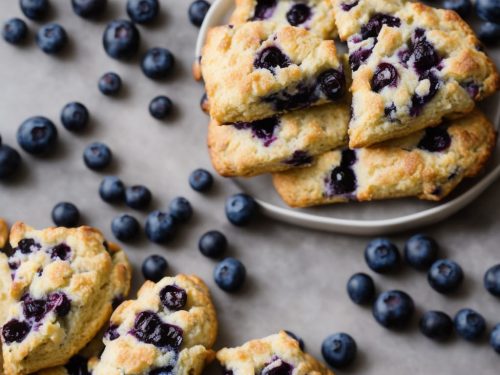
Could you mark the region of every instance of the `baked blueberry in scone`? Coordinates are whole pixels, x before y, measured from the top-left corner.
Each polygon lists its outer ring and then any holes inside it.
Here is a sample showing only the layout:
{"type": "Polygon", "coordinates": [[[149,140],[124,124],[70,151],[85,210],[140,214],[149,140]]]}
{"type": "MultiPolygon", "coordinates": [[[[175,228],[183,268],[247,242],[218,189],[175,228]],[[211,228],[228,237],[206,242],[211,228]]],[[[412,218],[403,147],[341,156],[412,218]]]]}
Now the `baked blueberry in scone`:
{"type": "Polygon", "coordinates": [[[260,339],[252,340],[239,347],[231,348],[225,348],[217,352],[216,356],[218,360],[224,368],[224,374],[239,375],[252,375],[256,374],[267,375],[332,375],[334,374],[314,358],[300,349],[299,342],[283,331],[276,334],[260,339]]]}
{"type": "Polygon", "coordinates": [[[237,122],[248,122],[271,117],[277,114],[341,100],[346,92],[346,78],[341,60],[337,56],[336,49],[333,41],[325,41],[303,28],[277,24],[273,22],[258,21],[243,24],[215,27],[209,31],[202,55],[201,66],[210,105],[210,116],[222,124],[237,122]]]}
{"type": "Polygon", "coordinates": [[[280,196],[289,206],[300,207],[350,201],[364,201],[413,196],[427,200],[440,200],[453,190],[465,177],[473,177],[480,172],[491,155],[495,144],[496,136],[493,126],[479,110],[475,110],[463,118],[448,121],[436,127],[426,129],[401,139],[389,141],[372,148],[330,151],[317,158],[315,164],[310,167],[273,174],[273,183],[280,196]]]}
{"type": "Polygon", "coordinates": [[[166,374],[199,375],[205,364],[213,359],[214,354],[211,348],[215,341],[217,333],[217,322],[215,310],[210,298],[207,286],[196,276],[178,275],[174,277],[165,277],[157,283],[147,281],[139,290],[137,299],[123,302],[112,315],[108,328],[104,336],[105,349],[98,363],[93,369],[92,375],[153,375],[166,374]]]}
{"type": "Polygon", "coordinates": [[[108,245],[101,233],[95,229],[89,227],[71,228],[50,228],[43,230],[36,230],[22,223],[17,223],[11,228],[9,253],[0,253],[0,310],[4,311],[1,332],[4,371],[6,375],[23,374],[35,372],[41,369],[65,364],[74,355],[88,343],[108,320],[112,310],[113,301],[121,298],[128,293],[131,275],[130,267],[126,255],[116,247],[108,245]]]}
{"type": "Polygon", "coordinates": [[[336,14],[336,21],[341,39],[347,41],[353,75],[352,96],[352,117],[349,128],[350,148],[364,147],[386,140],[406,135],[429,126],[437,125],[446,117],[459,117],[473,110],[475,102],[493,94],[500,86],[500,79],[494,64],[483,50],[479,41],[470,27],[453,11],[433,8],[420,3],[414,3],[401,0],[333,0],[336,14]]]}
{"type": "Polygon", "coordinates": [[[208,130],[208,145],[213,166],[219,174],[227,177],[238,176],[253,176],[265,173],[283,171],[291,168],[311,165],[315,156],[345,144],[347,140],[347,128],[349,120],[349,105],[342,103],[330,104],[311,108],[252,122],[234,124],[223,126],[218,125],[215,120],[211,120],[208,130]]]}

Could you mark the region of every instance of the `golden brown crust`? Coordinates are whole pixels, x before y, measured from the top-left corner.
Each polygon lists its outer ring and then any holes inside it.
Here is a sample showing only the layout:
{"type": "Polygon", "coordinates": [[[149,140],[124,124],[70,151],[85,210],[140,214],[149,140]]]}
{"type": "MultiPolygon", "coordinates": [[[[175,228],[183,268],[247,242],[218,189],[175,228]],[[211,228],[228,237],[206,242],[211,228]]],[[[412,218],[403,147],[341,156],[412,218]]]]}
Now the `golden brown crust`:
{"type": "Polygon", "coordinates": [[[0,219],[0,249],[4,248],[6,245],[8,241],[8,232],[9,232],[7,223],[6,222],[6,221],[1,218],[0,219]]]}

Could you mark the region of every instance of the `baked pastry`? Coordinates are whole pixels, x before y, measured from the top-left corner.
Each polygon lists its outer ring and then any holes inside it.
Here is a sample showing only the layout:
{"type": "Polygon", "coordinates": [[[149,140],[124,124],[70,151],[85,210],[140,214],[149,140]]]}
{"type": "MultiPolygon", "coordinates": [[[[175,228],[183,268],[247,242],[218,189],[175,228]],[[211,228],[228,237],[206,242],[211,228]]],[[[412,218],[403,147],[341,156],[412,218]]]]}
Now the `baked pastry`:
{"type": "Polygon", "coordinates": [[[232,26],[232,25],[216,27],[210,30],[202,54],[201,66],[210,105],[210,116],[222,124],[237,122],[247,122],[271,117],[277,114],[340,100],[347,90],[343,64],[337,56],[334,42],[322,40],[312,33],[302,28],[276,24],[272,22],[261,21],[232,26]]]}
{"type": "Polygon", "coordinates": [[[125,254],[114,246],[109,246],[99,231],[90,227],[70,228],[50,228],[43,230],[36,230],[18,221],[11,229],[10,238],[11,251],[9,255],[0,253],[0,310],[4,312],[2,332],[1,336],[4,368],[5,375],[25,374],[35,372],[41,369],[64,364],[90,341],[108,320],[111,313],[113,300],[119,299],[128,293],[131,275],[130,265],[125,254]]]}
{"type": "Polygon", "coordinates": [[[215,120],[211,120],[208,130],[208,145],[213,166],[221,176],[253,176],[265,173],[282,171],[295,167],[310,165],[314,157],[339,146],[344,145],[347,141],[347,128],[349,120],[349,106],[344,103],[338,103],[315,107],[249,123],[239,123],[220,127],[215,120]]]}
{"type": "Polygon", "coordinates": [[[225,348],[217,352],[216,357],[224,368],[224,374],[233,375],[273,374],[316,375],[333,375],[333,373],[311,356],[301,350],[298,342],[283,331],[276,334],[260,339],[252,340],[239,347],[233,348],[225,348]]]}
{"type": "Polygon", "coordinates": [[[265,20],[292,26],[301,27],[309,30],[323,39],[332,39],[337,36],[333,8],[331,1],[317,0],[300,1],[286,0],[236,0],[236,7],[229,20],[229,24],[241,24],[250,21],[258,21],[265,20]]]}
{"type": "Polygon", "coordinates": [[[211,349],[215,341],[217,332],[217,322],[215,310],[210,298],[208,289],[201,279],[195,276],[179,275],[174,277],[165,277],[157,283],[147,281],[139,290],[137,300],[124,301],[112,315],[109,327],[104,337],[105,347],[99,362],[93,369],[92,375],[162,374],[167,373],[199,375],[205,363],[211,361],[215,355],[211,349]]]}
{"type": "Polygon", "coordinates": [[[352,91],[353,99],[353,115],[349,126],[350,148],[364,147],[386,140],[406,135],[429,126],[439,125],[445,117],[459,117],[473,110],[475,101],[480,100],[494,93],[500,86],[500,79],[494,64],[485,53],[471,28],[453,11],[433,8],[420,3],[414,3],[401,0],[334,0],[336,21],[340,37],[347,40],[353,77],[352,91]]]}
{"type": "Polygon", "coordinates": [[[1,218],[0,219],[0,249],[2,249],[7,245],[8,241],[8,226],[6,222],[6,221],[1,218]]]}
{"type": "Polygon", "coordinates": [[[289,171],[272,175],[274,186],[284,201],[292,207],[305,207],[315,205],[351,201],[362,201],[413,196],[427,200],[439,200],[444,197],[465,178],[477,175],[485,165],[495,145],[496,135],[493,126],[479,110],[475,110],[465,117],[453,120],[436,127],[427,129],[401,139],[390,141],[373,148],[330,151],[317,158],[315,163],[312,167],[289,171]]]}

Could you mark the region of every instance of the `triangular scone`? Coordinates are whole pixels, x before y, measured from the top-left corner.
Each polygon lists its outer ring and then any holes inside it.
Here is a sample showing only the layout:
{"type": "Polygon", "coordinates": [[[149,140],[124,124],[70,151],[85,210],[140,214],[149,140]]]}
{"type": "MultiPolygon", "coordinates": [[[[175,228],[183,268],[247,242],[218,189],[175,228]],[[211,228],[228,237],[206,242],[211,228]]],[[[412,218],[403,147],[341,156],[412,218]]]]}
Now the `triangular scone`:
{"type": "Polygon", "coordinates": [[[444,117],[460,116],[473,110],[475,100],[480,100],[492,94],[500,87],[500,79],[493,62],[484,52],[472,29],[453,11],[437,9],[418,3],[407,2],[403,0],[334,0],[337,25],[341,39],[347,40],[353,74],[352,94],[353,98],[353,110],[349,131],[351,148],[364,147],[386,140],[406,135],[426,127],[439,124],[444,117]]]}
{"type": "Polygon", "coordinates": [[[315,166],[274,174],[273,183],[278,193],[287,204],[294,207],[301,207],[350,201],[367,201],[412,196],[427,200],[440,200],[453,190],[464,178],[474,176],[482,170],[493,151],[497,135],[492,125],[479,110],[475,110],[463,118],[452,120],[436,127],[426,129],[401,139],[389,141],[372,148],[330,151],[317,158],[315,166]]]}
{"type": "Polygon", "coordinates": [[[241,24],[250,21],[256,21],[265,20],[292,26],[301,27],[309,30],[323,39],[332,39],[337,36],[337,32],[334,20],[334,16],[333,7],[331,1],[317,0],[302,1],[298,2],[293,0],[236,0],[236,7],[229,20],[229,24],[241,24]]]}
{"type": "Polygon", "coordinates": [[[139,290],[137,300],[124,301],[112,315],[109,327],[104,337],[105,349],[98,363],[92,370],[92,375],[123,375],[172,373],[181,375],[199,375],[205,364],[213,359],[214,355],[211,349],[215,341],[217,333],[217,322],[215,310],[210,298],[208,289],[201,279],[195,276],[180,275],[173,277],[165,277],[157,283],[147,281],[139,290]]]}
{"type": "Polygon", "coordinates": [[[11,230],[10,237],[11,255],[0,254],[1,296],[0,307],[6,311],[1,335],[4,369],[5,375],[26,374],[45,368],[64,364],[90,341],[108,320],[112,310],[113,301],[122,299],[129,291],[131,272],[126,255],[114,246],[109,246],[99,231],[89,227],[71,228],[50,228],[43,230],[36,230],[22,223],[16,223],[11,230]]]}
{"type": "Polygon", "coordinates": [[[301,350],[298,342],[283,331],[278,333],[261,339],[251,340],[239,347],[231,348],[225,348],[218,351],[216,356],[218,360],[224,368],[224,374],[244,375],[263,374],[284,374],[305,375],[333,375],[332,372],[310,355],[301,350]]]}
{"type": "Polygon", "coordinates": [[[303,28],[281,25],[271,22],[260,21],[234,26],[230,25],[217,27],[210,30],[203,50],[201,63],[203,76],[210,105],[210,116],[222,124],[263,119],[281,113],[340,100],[346,92],[346,81],[342,61],[338,58],[334,41],[325,41],[303,28]]]}

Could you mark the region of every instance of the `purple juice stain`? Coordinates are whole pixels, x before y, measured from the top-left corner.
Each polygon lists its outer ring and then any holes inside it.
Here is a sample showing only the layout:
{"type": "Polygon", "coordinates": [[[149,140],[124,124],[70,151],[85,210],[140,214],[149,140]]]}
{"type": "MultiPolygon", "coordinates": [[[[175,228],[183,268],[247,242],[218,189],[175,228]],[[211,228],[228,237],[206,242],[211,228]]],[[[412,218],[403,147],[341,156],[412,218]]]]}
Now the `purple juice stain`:
{"type": "Polygon", "coordinates": [[[430,83],[429,91],[425,96],[421,96],[416,93],[414,93],[411,99],[411,104],[409,110],[410,116],[418,116],[421,112],[425,104],[429,103],[433,99],[437,93],[440,86],[440,82],[438,78],[430,70],[421,75],[419,79],[421,81],[427,79],[431,82],[430,83]]]}
{"type": "Polygon", "coordinates": [[[270,146],[277,138],[275,134],[276,130],[279,128],[280,122],[279,117],[275,116],[269,118],[255,121],[251,122],[246,122],[234,123],[233,125],[236,129],[241,130],[250,129],[252,133],[253,137],[260,139],[263,143],[265,147],[270,146]]]}

